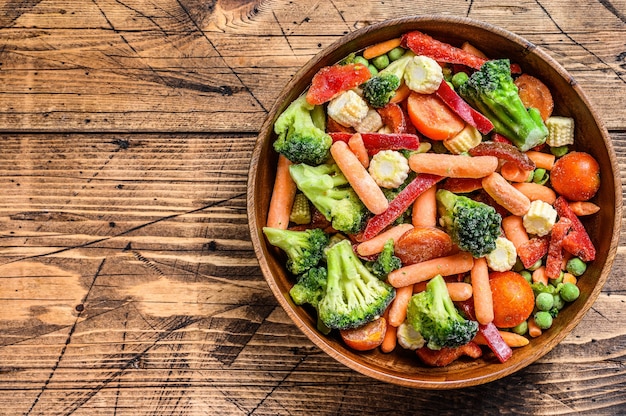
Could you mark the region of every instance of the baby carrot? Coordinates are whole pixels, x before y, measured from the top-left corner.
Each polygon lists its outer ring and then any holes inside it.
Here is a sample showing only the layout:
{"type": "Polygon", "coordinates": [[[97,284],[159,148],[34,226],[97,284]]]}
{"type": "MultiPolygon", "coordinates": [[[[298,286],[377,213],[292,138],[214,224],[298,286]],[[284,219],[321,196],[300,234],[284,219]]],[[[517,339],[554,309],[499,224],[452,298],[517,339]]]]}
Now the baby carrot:
{"type": "Polygon", "coordinates": [[[456,302],[457,301],[461,302],[466,301],[472,297],[473,293],[473,287],[469,283],[459,282],[450,282],[446,284],[451,300],[456,302]]]}
{"type": "Polygon", "coordinates": [[[575,276],[570,273],[567,273],[567,272],[563,274],[563,283],[570,283],[575,284],[577,283],[577,279],[575,276]]]}
{"type": "Polygon", "coordinates": [[[358,254],[362,256],[370,256],[381,252],[385,244],[389,239],[393,239],[395,242],[406,232],[413,228],[413,225],[409,224],[400,224],[390,228],[384,232],[379,234],[372,238],[358,244],[356,248],[358,254]]]}
{"type": "Polygon", "coordinates": [[[391,326],[397,327],[405,321],[409,302],[413,294],[413,285],[410,285],[402,287],[396,289],[396,296],[393,301],[388,310],[389,315],[388,322],[391,326]]]}
{"type": "Polygon", "coordinates": [[[413,171],[420,173],[427,173],[447,177],[481,178],[490,174],[496,170],[498,166],[498,158],[494,156],[478,156],[472,157],[463,155],[459,155],[428,153],[412,154],[409,159],[409,165],[413,171]]]}
{"type": "Polygon", "coordinates": [[[349,148],[347,143],[340,141],[336,141],[331,147],[331,153],[335,162],[363,203],[373,214],[382,214],[388,208],[388,201],[383,192],[358,159],[349,148]]]}
{"type": "Polygon", "coordinates": [[[395,38],[393,39],[387,40],[370,46],[364,49],[363,54],[363,58],[368,59],[368,60],[384,54],[401,45],[401,38],[395,38]]]}
{"type": "Polygon", "coordinates": [[[591,202],[587,201],[573,201],[569,203],[570,209],[578,216],[583,216],[590,215],[594,214],[600,210],[599,206],[591,202]]]}
{"type": "Polygon", "coordinates": [[[394,95],[390,100],[391,103],[399,103],[403,101],[410,95],[411,91],[406,83],[402,82],[399,87],[396,91],[394,95]]]}
{"type": "Polygon", "coordinates": [[[529,241],[529,237],[523,225],[523,218],[519,216],[511,215],[503,218],[501,224],[506,237],[506,238],[512,242],[517,250],[529,241]]]}
{"type": "Polygon", "coordinates": [[[531,201],[540,200],[545,202],[551,205],[556,201],[556,193],[550,188],[544,185],[539,184],[530,182],[532,183],[516,183],[512,185],[523,194],[531,201]]]}
{"type": "Polygon", "coordinates": [[[365,146],[364,142],[360,133],[355,133],[357,134],[352,135],[348,141],[348,145],[351,151],[356,155],[358,159],[366,169],[369,165],[369,157],[368,152],[365,146]]]}
{"type": "Polygon", "coordinates": [[[532,317],[527,320],[528,325],[528,334],[532,337],[534,338],[540,336],[542,333],[542,331],[536,323],[533,317],[532,317]]]}
{"type": "Polygon", "coordinates": [[[537,168],[542,168],[547,170],[551,170],[554,164],[555,160],[555,155],[536,151],[528,150],[526,154],[535,164],[537,168]]]}
{"type": "Polygon", "coordinates": [[[275,181],[274,183],[270,205],[268,210],[267,225],[269,227],[287,229],[291,210],[295,198],[296,190],[296,185],[289,173],[289,166],[293,163],[283,155],[279,155],[275,181]]]}
{"type": "Polygon", "coordinates": [[[510,212],[515,215],[522,216],[526,214],[530,207],[530,200],[523,194],[515,188],[505,179],[498,173],[495,172],[482,179],[483,188],[497,203],[510,212]]]}
{"type": "Polygon", "coordinates": [[[471,285],[473,289],[474,308],[476,320],[481,324],[487,324],[493,321],[494,317],[493,302],[491,289],[489,281],[489,272],[487,263],[485,257],[474,259],[474,264],[471,271],[471,285]]]}
{"type": "Polygon", "coordinates": [[[388,322],[387,329],[384,336],[383,341],[380,347],[383,353],[388,353],[392,352],[395,348],[397,344],[397,327],[392,326],[388,322]]]}
{"type": "Polygon", "coordinates": [[[437,258],[414,264],[402,267],[392,272],[388,276],[388,282],[393,286],[397,288],[428,280],[438,275],[447,276],[470,271],[473,265],[473,258],[471,254],[466,252],[460,252],[453,255],[437,258]]]}
{"type": "Polygon", "coordinates": [[[412,222],[413,226],[437,226],[437,210],[436,193],[437,189],[436,186],[431,186],[414,201],[412,208],[412,222]]]}
{"type": "MultiPolygon", "coordinates": [[[[530,341],[525,337],[516,333],[508,331],[504,331],[498,330],[499,333],[503,340],[508,346],[513,348],[528,345],[530,341]]],[[[483,333],[478,332],[473,341],[480,345],[488,345],[486,340],[482,334],[483,333]]]]}
{"type": "Polygon", "coordinates": [[[532,281],[536,283],[541,282],[539,283],[543,283],[546,287],[548,284],[548,277],[546,273],[545,266],[541,266],[532,272],[532,281]]]}
{"type": "Polygon", "coordinates": [[[524,170],[522,169],[514,163],[510,162],[505,162],[500,169],[500,174],[507,180],[513,182],[526,182],[530,180],[533,174],[533,170],[524,170]]]}

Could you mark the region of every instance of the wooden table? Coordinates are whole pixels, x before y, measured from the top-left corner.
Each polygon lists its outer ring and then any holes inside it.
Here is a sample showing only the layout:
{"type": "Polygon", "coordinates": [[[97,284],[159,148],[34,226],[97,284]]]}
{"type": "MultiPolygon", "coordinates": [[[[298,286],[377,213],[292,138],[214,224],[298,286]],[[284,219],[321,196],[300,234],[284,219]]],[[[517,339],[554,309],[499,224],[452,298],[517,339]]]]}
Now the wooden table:
{"type": "Polygon", "coordinates": [[[613,272],[597,302],[574,332],[542,360],[511,376],[483,386],[454,391],[417,391],[377,382],[338,364],[304,337],[277,304],[261,274],[249,238],[246,214],[246,185],[249,160],[259,127],[281,88],[304,62],[346,33],[381,20],[418,13],[469,16],[514,31],[544,49],[572,73],[596,105],[611,134],[621,168],[626,172],[626,9],[625,0],[491,1],[423,2],[387,1],[187,0],[0,0],[0,415],[160,415],[415,414],[462,414],[465,409],[475,409],[474,414],[617,414],[626,412],[626,284],[621,277],[626,270],[625,247],[619,248],[613,272]]]}

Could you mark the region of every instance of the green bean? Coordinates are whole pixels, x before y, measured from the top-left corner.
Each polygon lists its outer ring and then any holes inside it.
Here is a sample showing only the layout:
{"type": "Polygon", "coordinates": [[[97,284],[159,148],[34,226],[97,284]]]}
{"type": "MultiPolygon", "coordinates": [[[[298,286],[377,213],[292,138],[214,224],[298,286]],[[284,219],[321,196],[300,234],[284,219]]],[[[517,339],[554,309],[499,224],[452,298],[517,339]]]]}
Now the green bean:
{"type": "Polygon", "coordinates": [[[551,153],[556,156],[559,157],[563,156],[569,152],[569,149],[567,145],[565,145],[563,146],[555,147],[551,147],[550,150],[551,153]]]}

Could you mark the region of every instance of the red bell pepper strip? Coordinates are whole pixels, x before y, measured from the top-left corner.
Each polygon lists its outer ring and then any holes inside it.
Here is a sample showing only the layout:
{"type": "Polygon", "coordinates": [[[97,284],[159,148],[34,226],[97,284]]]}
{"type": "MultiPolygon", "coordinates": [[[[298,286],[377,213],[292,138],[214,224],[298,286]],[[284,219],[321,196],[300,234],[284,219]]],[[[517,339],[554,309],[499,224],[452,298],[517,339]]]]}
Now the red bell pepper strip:
{"type": "MultiPolygon", "coordinates": [[[[417,150],[420,145],[420,141],[419,136],[413,134],[377,133],[361,133],[362,139],[370,157],[381,150],[389,149],[387,150],[417,150]]],[[[342,141],[347,142],[352,137],[352,133],[333,132],[329,133],[333,141],[342,141]]]]}
{"type": "Polygon", "coordinates": [[[495,142],[505,143],[512,144],[512,141],[501,134],[495,132],[493,133],[492,134],[492,140],[495,142]]]}
{"type": "Polygon", "coordinates": [[[503,363],[509,359],[512,355],[512,349],[506,343],[502,338],[497,328],[494,324],[490,322],[491,323],[484,325],[479,323],[479,331],[485,339],[489,347],[496,356],[501,363],[503,363]]]}
{"type": "Polygon", "coordinates": [[[525,268],[529,268],[546,255],[548,252],[550,241],[548,238],[536,237],[532,237],[529,241],[525,242],[522,246],[517,249],[517,253],[525,268]]]}
{"type": "Polygon", "coordinates": [[[535,162],[530,159],[525,153],[520,151],[517,147],[509,143],[497,142],[482,142],[475,147],[467,151],[472,156],[481,156],[486,155],[491,156],[495,156],[502,160],[509,161],[513,163],[523,170],[532,170],[536,168],[535,162]]]}
{"type": "Polygon", "coordinates": [[[447,190],[453,193],[469,193],[482,188],[482,178],[447,178],[442,187],[442,188],[447,190]]]}
{"type": "Polygon", "coordinates": [[[442,81],[436,93],[448,107],[456,113],[463,120],[477,129],[481,134],[487,134],[493,130],[494,126],[490,120],[470,106],[467,102],[462,99],[447,82],[442,81]]]}
{"type": "Polygon", "coordinates": [[[568,235],[563,240],[563,248],[570,253],[581,258],[584,261],[594,261],[596,254],[596,250],[584,226],[569,206],[568,202],[563,197],[559,196],[554,203],[554,207],[556,210],[559,217],[565,217],[570,220],[572,229],[568,235]]]}
{"type": "MultiPolygon", "coordinates": [[[[403,35],[401,39],[401,46],[411,49],[415,54],[427,56],[437,61],[454,64],[461,64],[474,69],[479,69],[488,59],[473,54],[460,48],[455,47],[449,44],[437,40],[419,31],[413,31],[403,35]]],[[[516,64],[511,64],[511,73],[521,73],[521,68],[516,64]]]]}
{"type": "Polygon", "coordinates": [[[552,228],[545,269],[546,275],[549,279],[554,279],[558,278],[562,269],[562,263],[564,257],[562,243],[572,225],[571,221],[566,217],[561,217],[557,223],[552,228]]]}
{"type": "Polygon", "coordinates": [[[368,80],[371,76],[369,69],[364,64],[354,64],[338,65],[323,67],[315,74],[312,80],[311,85],[306,95],[306,99],[309,104],[316,105],[320,105],[330,100],[341,93],[356,87],[368,80]]]}
{"type": "Polygon", "coordinates": [[[417,198],[421,194],[432,186],[444,178],[441,176],[426,174],[420,174],[403,189],[390,203],[386,211],[369,219],[363,233],[360,237],[363,241],[369,240],[378,234],[405,212],[417,198]]]}

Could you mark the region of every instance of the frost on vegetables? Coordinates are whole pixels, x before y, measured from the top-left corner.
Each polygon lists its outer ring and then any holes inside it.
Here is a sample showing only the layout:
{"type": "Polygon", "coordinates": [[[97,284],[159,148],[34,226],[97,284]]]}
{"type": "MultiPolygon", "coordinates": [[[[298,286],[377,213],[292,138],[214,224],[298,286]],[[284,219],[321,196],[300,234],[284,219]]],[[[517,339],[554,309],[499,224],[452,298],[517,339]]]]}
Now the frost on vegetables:
{"type": "Polygon", "coordinates": [[[474,47],[460,48],[416,31],[353,53],[336,64],[319,69],[306,93],[294,100],[276,120],[274,149],[290,162],[280,165],[282,186],[275,186],[269,211],[293,209],[287,229],[264,228],[268,242],[277,247],[294,282],[290,294],[294,302],[316,314],[320,333],[340,338],[347,347],[359,351],[380,348],[384,353],[415,354],[416,365],[443,366],[457,359],[470,360],[490,353],[502,362],[552,326],[560,311],[580,295],[576,279],[584,279],[588,263],[595,259],[595,247],[580,217],[595,215],[599,209],[593,200],[600,186],[599,163],[589,154],[575,150],[575,119],[554,112],[550,88],[505,57],[487,58],[474,47]],[[451,298],[455,281],[471,288],[469,299],[451,298]]]}

